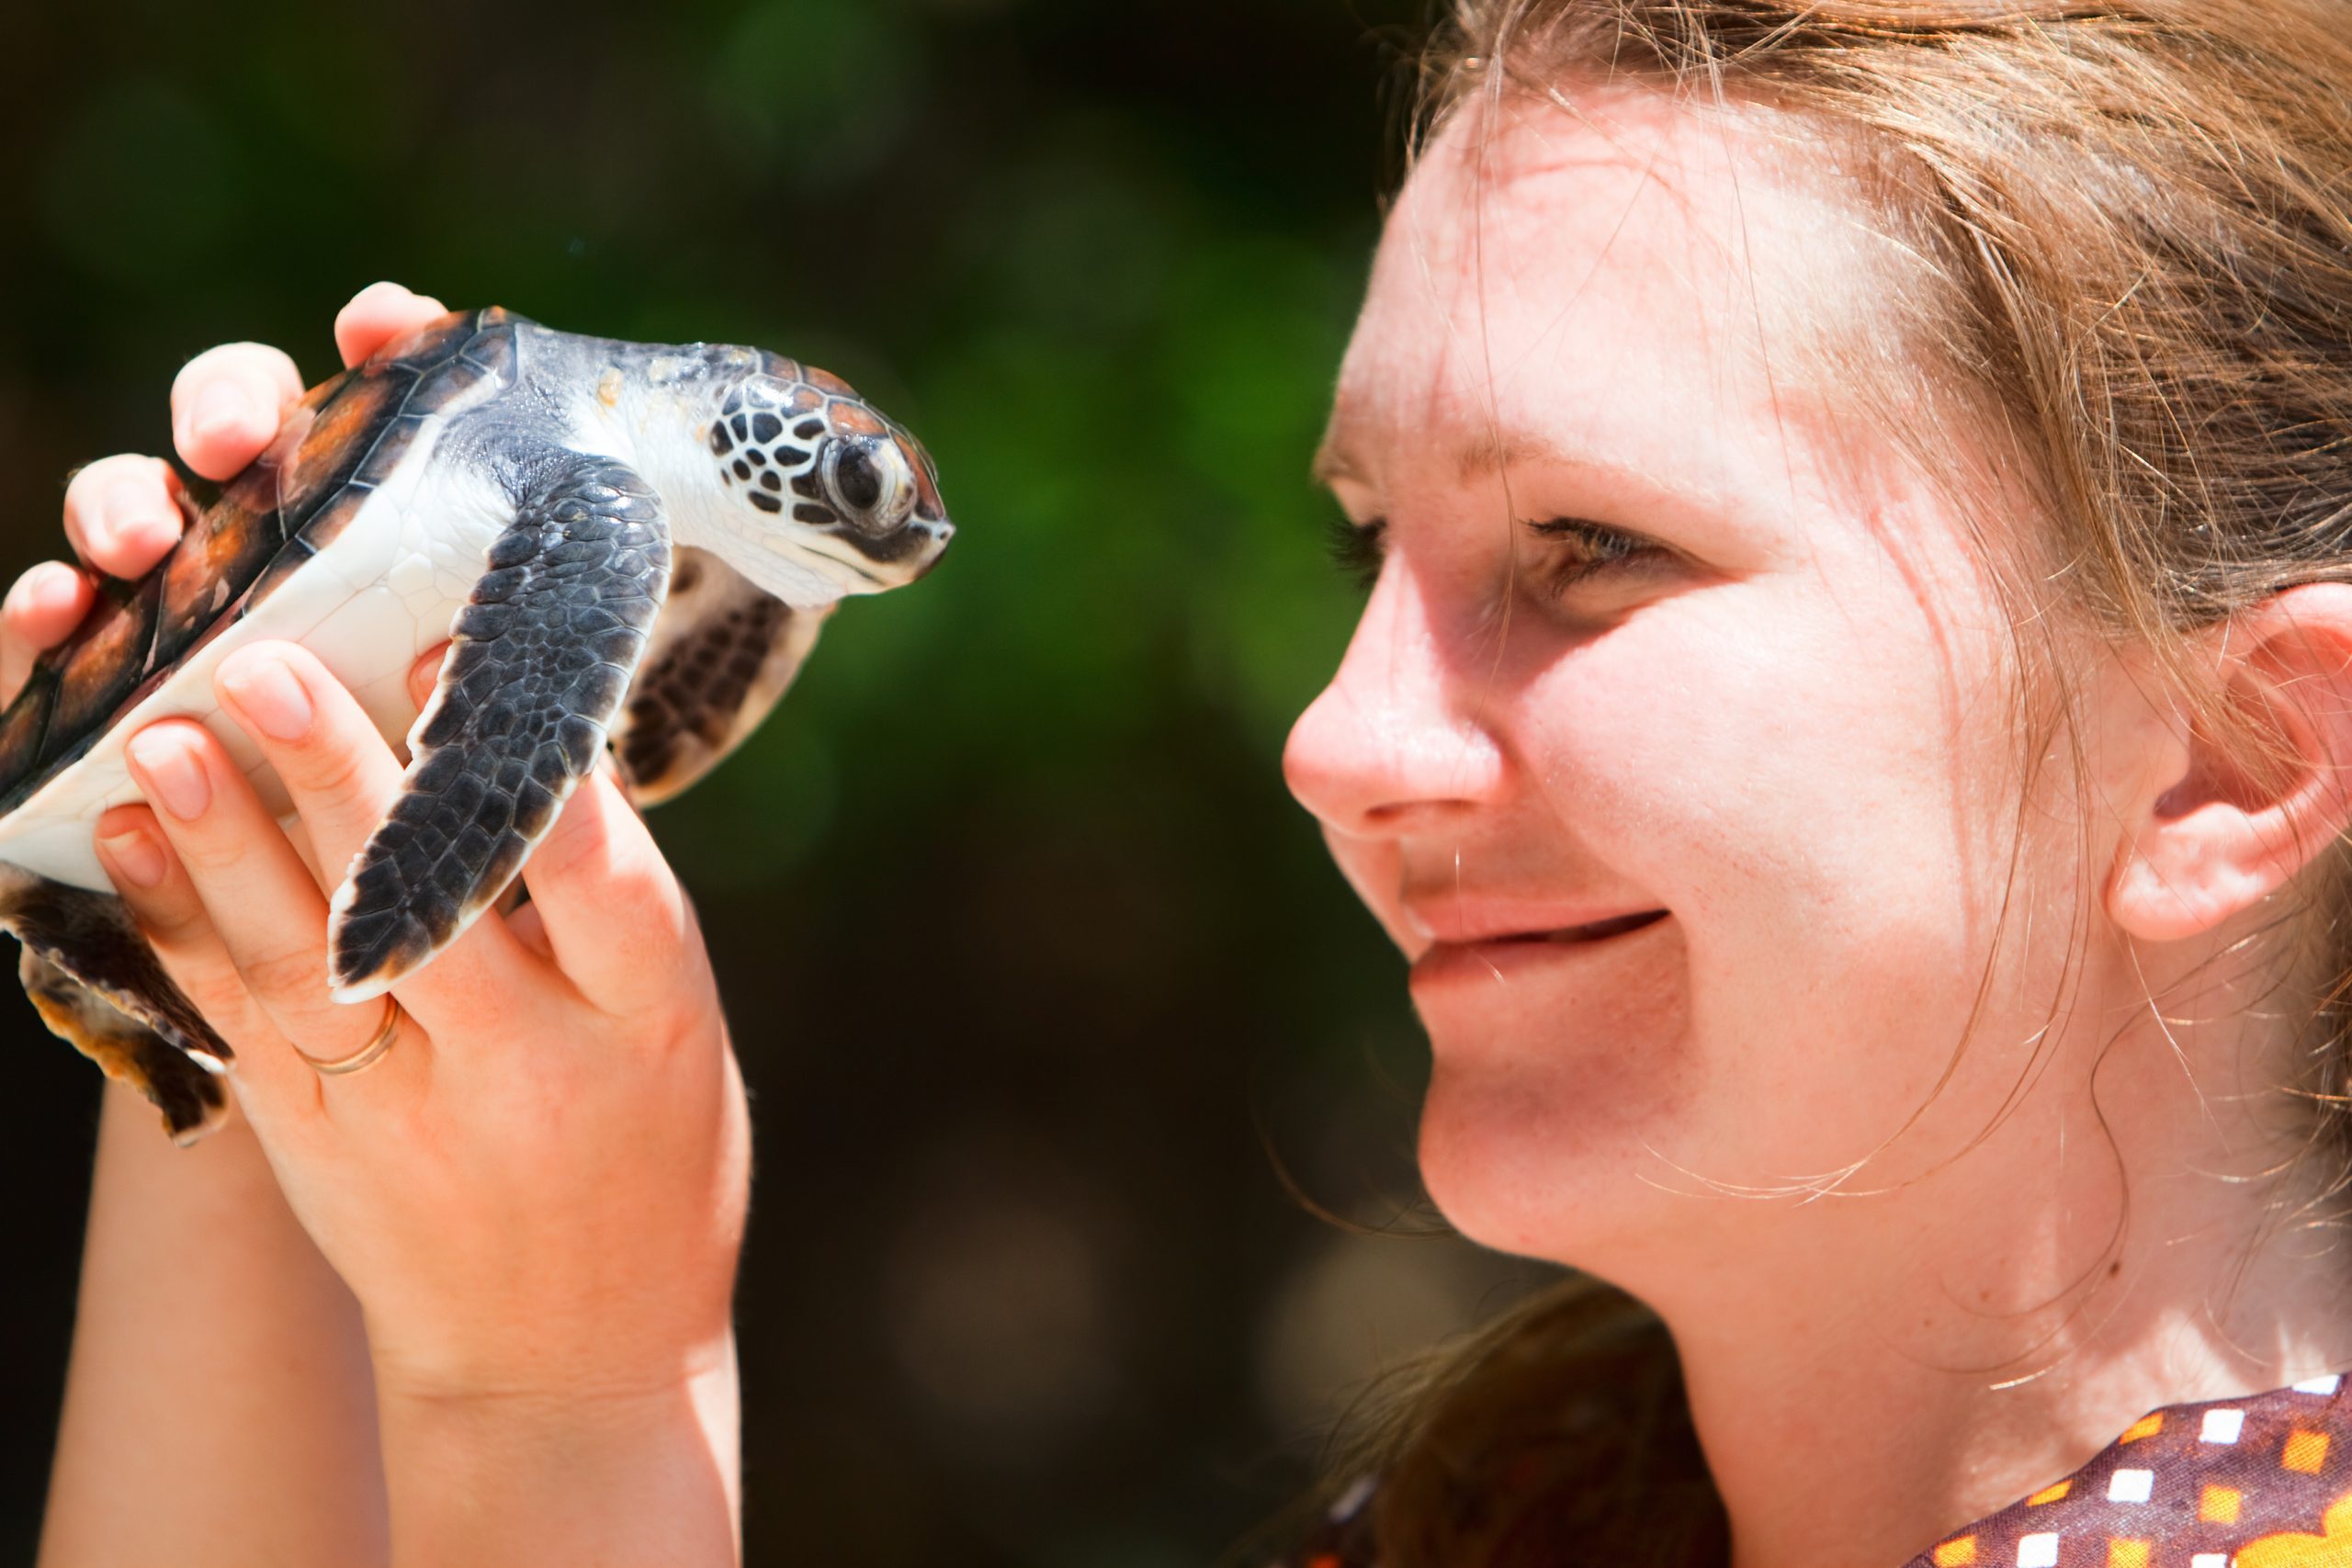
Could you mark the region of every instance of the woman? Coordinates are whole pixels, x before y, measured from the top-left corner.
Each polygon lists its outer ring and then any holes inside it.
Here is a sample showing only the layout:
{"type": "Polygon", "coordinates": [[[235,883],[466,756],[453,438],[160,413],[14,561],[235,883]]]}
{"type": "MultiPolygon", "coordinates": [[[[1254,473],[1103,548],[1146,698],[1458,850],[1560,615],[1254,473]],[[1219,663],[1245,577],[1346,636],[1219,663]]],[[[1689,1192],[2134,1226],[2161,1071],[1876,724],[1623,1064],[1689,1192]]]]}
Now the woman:
{"type": "MultiPolygon", "coordinates": [[[[1920,1562],[2288,1564],[2352,1561],[2346,1264],[2324,1228],[2352,1165],[2343,1109],[2343,766],[2352,759],[2352,58],[2330,12],[2292,0],[2119,6],[1467,0],[1439,56],[1432,134],[1388,220],[1320,459],[1374,583],[1342,669],[1294,731],[1285,767],[1350,880],[1406,954],[1435,1060],[1419,1149],[1430,1191],[1466,1235],[1623,1285],[1666,1325],[1713,1491],[1695,1495],[1653,1407],[1663,1340],[1577,1298],[1538,1303],[1434,1380],[1330,1551],[1388,1562],[1733,1562],[1744,1568],[1920,1562]]],[[[175,1560],[195,1527],[253,1558],[381,1555],[385,1507],[398,1560],[698,1559],[730,1551],[726,1284],[741,1204],[741,1103],[689,917],[632,818],[599,785],[531,864],[534,908],[439,961],[404,1002],[419,1021],[379,1068],[322,1085],[289,1047],[331,1059],[367,1034],[318,991],[319,894],[198,733],[167,726],[133,753],[160,807],[109,815],[109,864],[170,963],[240,1048],[240,1094],[258,1139],[174,1162],[108,1117],[51,1528],[53,1562],[122,1560],[100,1472],[131,1442],[224,1457],[175,1513],[175,1560]],[[236,1203],[241,1253],[185,1261],[205,1299],[273,1304],[273,1345],[212,1347],[204,1375],[262,1381],[225,1413],[183,1397],[195,1351],[107,1287],[206,1202],[236,1203]],[[587,1179],[580,1127],[625,1115],[649,1146],[587,1179]],[[388,1503],[372,1491],[365,1368],[372,1366],[388,1503]],[[625,923],[638,937],[622,965],[574,961],[625,923]],[[594,1070],[550,1063],[579,1035],[594,1070]]],[[[223,667],[224,695],[288,779],[327,864],[381,805],[395,764],[299,652],[223,667]]],[[[231,470],[267,437],[291,371],[249,345],[197,360],[175,390],[181,451],[203,473],[231,470]]],[[[139,570],[173,535],[158,468],[116,458],[76,481],[67,527],[99,570],[139,570]]],[[[6,604],[10,669],[69,626],[89,592],[77,573],[42,568],[6,604]]],[[[437,306],[379,288],[338,322],[347,358],[437,306]]]]}

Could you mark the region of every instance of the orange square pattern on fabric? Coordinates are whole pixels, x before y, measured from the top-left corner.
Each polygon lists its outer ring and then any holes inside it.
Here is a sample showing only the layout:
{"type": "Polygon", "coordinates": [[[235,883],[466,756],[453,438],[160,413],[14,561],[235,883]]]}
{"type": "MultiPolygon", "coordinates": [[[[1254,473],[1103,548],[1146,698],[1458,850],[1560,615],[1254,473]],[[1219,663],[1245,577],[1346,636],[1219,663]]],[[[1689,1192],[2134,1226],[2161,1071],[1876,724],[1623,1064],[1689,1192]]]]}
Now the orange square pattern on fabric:
{"type": "MultiPolygon", "coordinates": [[[[2352,1434],[2352,1376],[2336,1372],[2261,1393],[2175,1405],[2146,1415],[2075,1472],[1919,1551],[1905,1568],[2352,1568],[2352,1480],[2336,1441],[2352,1434]]],[[[1368,1479],[1305,1552],[1281,1560],[1282,1568],[1384,1568],[1363,1510],[1374,1486],[1368,1479]]]]}
{"type": "Polygon", "coordinates": [[[2329,1449],[2330,1439],[2326,1433],[2300,1428],[2290,1435],[2285,1445],[2281,1460],[2282,1466],[2288,1470],[2314,1474],[2321,1469],[2329,1449]]]}

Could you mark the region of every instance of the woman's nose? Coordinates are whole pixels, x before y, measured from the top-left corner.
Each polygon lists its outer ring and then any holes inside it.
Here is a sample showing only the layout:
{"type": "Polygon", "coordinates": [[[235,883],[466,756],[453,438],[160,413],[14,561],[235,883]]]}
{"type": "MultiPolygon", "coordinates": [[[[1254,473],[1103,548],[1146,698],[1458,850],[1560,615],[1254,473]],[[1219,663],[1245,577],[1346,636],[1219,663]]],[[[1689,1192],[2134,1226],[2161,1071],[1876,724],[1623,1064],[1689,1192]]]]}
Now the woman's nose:
{"type": "Polygon", "coordinates": [[[1393,560],[1382,573],[1336,675],[1295,724],[1284,751],[1284,773],[1293,794],[1330,829],[1357,837],[1399,836],[1432,829],[1497,801],[1507,781],[1504,753],[1478,715],[1478,660],[1451,660],[1441,630],[1412,578],[1393,560]]]}

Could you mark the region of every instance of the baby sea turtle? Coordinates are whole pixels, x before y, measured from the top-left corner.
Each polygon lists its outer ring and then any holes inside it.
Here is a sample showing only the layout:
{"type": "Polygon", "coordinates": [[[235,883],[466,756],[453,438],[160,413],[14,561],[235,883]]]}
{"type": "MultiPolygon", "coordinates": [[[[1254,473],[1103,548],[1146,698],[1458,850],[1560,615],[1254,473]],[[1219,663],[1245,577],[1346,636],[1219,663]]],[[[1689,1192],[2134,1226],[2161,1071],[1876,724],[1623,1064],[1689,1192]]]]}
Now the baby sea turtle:
{"type": "Polygon", "coordinates": [[[21,980],[51,1028],[154,1101],[179,1142],[200,1136],[225,1111],[218,1075],[232,1052],[167,978],[93,853],[93,824],[107,808],[140,798],[123,761],[126,738],[152,721],[178,715],[204,721],[281,813],[286,795],[241,729],[216,710],[211,673],[233,649],[258,638],[301,641],[346,684],[389,739],[405,737],[411,756],[401,793],[332,897],[329,979],[338,1000],[369,998],[428,961],[501,897],[574,785],[608,745],[632,798],[650,804],[684,789],[741,741],[784,692],[838,599],[910,582],[933,566],[953,534],[922,447],[833,376],[757,348],[650,345],[565,333],[495,309],[446,315],[305,395],[268,449],[223,490],[153,572],[110,590],[0,716],[0,922],[22,941],[21,980]],[[415,712],[405,676],[417,656],[452,641],[425,711],[415,712]]]}

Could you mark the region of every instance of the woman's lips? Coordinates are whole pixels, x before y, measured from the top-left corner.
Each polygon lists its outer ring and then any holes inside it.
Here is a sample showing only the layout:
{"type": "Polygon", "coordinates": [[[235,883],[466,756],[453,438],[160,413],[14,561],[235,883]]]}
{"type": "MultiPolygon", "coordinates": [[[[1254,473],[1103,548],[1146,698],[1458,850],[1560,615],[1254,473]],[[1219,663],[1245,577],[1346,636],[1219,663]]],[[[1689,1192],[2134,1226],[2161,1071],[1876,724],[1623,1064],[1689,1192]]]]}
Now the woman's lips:
{"type": "Polygon", "coordinates": [[[1659,909],[1631,913],[1564,929],[1510,934],[1488,940],[1508,942],[1595,942],[1640,929],[1665,918],[1668,911],[1659,909]]]}
{"type": "Polygon", "coordinates": [[[1495,976],[1525,963],[1558,962],[1616,948],[1627,938],[1666,920],[1668,911],[1650,908],[1570,926],[1501,932],[1469,939],[1434,942],[1412,964],[1412,979],[1417,985],[1455,974],[1495,976]]]}

